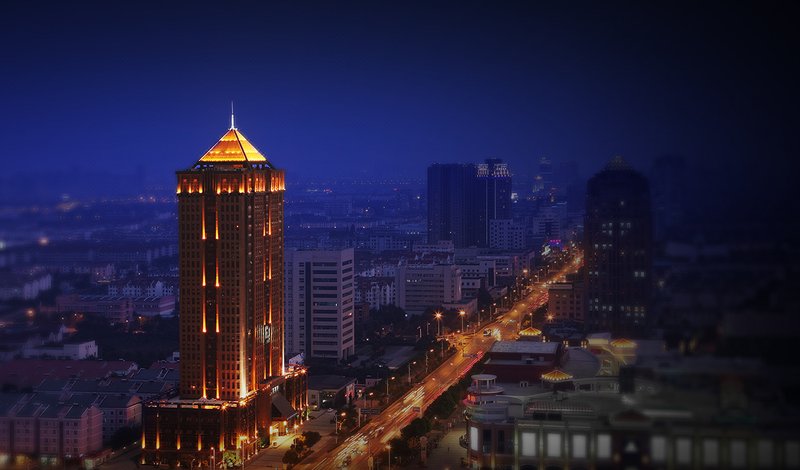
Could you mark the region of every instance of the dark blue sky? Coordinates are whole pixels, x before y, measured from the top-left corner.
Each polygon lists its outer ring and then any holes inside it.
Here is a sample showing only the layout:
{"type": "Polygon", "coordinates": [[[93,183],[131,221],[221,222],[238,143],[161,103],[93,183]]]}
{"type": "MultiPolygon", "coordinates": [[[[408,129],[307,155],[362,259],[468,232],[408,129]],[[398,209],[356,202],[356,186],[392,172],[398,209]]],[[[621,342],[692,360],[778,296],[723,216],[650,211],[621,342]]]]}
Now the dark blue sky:
{"type": "Polygon", "coordinates": [[[425,167],[432,162],[475,161],[492,155],[507,159],[516,173],[530,173],[538,156],[578,161],[584,174],[592,173],[613,155],[620,154],[645,171],[653,157],[666,153],[683,155],[693,164],[707,169],[710,185],[785,184],[798,152],[797,3],[623,2],[347,2],[219,2],[214,7],[175,2],[20,2],[4,3],[0,24],[3,160],[8,173],[46,168],[67,169],[72,166],[129,173],[141,165],[153,181],[171,182],[174,170],[191,165],[227,129],[229,100],[235,100],[238,126],[276,165],[315,176],[358,175],[423,177],[425,167]]]}

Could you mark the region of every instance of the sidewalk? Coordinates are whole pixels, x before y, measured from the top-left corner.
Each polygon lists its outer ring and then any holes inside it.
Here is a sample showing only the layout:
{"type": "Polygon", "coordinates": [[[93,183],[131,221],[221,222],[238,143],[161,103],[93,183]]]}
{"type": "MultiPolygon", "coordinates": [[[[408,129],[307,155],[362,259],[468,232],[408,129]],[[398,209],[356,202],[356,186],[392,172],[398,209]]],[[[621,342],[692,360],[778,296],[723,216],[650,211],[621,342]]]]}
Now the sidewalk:
{"type": "Polygon", "coordinates": [[[459,436],[464,435],[464,429],[462,424],[453,428],[446,434],[442,438],[439,442],[437,448],[433,449],[428,458],[426,466],[431,469],[446,470],[455,470],[461,468],[460,463],[462,457],[467,459],[467,451],[459,445],[459,436]]]}
{"type": "Polygon", "coordinates": [[[327,447],[332,447],[335,442],[335,436],[330,436],[334,429],[335,425],[330,422],[334,415],[332,412],[322,411],[312,412],[314,419],[310,419],[302,424],[297,434],[289,434],[285,436],[281,436],[276,439],[277,447],[273,445],[268,448],[261,450],[257,456],[245,463],[245,469],[278,470],[283,469],[284,465],[282,461],[284,455],[289,449],[295,437],[300,435],[306,431],[315,431],[321,434],[321,440],[312,447],[313,453],[324,452],[327,447]]]}

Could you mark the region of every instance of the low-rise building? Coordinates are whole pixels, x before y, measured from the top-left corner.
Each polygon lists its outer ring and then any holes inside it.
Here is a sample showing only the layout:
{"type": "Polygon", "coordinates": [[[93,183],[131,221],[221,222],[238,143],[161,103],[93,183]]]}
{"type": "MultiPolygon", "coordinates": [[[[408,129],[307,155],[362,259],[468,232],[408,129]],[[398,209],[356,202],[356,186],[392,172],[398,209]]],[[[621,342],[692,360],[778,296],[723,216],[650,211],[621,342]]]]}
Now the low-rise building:
{"type": "Polygon", "coordinates": [[[548,311],[547,309],[548,320],[570,320],[584,322],[585,303],[583,284],[580,280],[570,282],[562,282],[552,283],[548,289],[548,311]]]}
{"type": "Polygon", "coordinates": [[[98,406],[86,400],[63,400],[55,396],[38,394],[10,395],[0,409],[0,466],[4,467],[12,462],[25,462],[29,465],[34,457],[40,463],[59,466],[70,460],[83,460],[103,448],[103,413],[98,406]]]}
{"type": "Polygon", "coordinates": [[[100,317],[105,319],[112,324],[122,324],[126,322],[130,322],[133,318],[134,308],[132,298],[118,296],[65,294],[57,297],[56,302],[57,313],[80,313],[100,317]]]}
{"type": "Polygon", "coordinates": [[[651,365],[625,368],[618,377],[606,376],[581,377],[556,368],[532,382],[502,382],[493,374],[475,374],[465,402],[466,429],[459,442],[466,449],[469,468],[517,469],[568,468],[598,469],[635,468],[641,469],[682,468],[796,468],[800,463],[800,432],[796,426],[800,413],[795,403],[774,407],[776,384],[765,380],[772,372],[758,367],[743,367],[738,359],[673,358],[661,358],[651,361],[651,365]]]}
{"type": "Polygon", "coordinates": [[[418,315],[424,313],[426,309],[439,307],[446,303],[450,303],[460,301],[462,297],[461,286],[461,272],[457,265],[449,264],[426,264],[424,265],[405,265],[398,267],[396,279],[397,293],[397,305],[408,313],[418,315]]]}
{"type": "Polygon", "coordinates": [[[22,350],[22,358],[48,358],[78,360],[97,358],[98,354],[98,348],[95,340],[80,342],[69,342],[61,344],[48,344],[37,346],[27,347],[22,350]]]}
{"type": "Polygon", "coordinates": [[[308,377],[308,404],[312,409],[331,408],[335,408],[344,404],[350,399],[355,398],[355,378],[338,375],[312,375],[308,377]]]}
{"type": "Polygon", "coordinates": [[[498,376],[502,381],[517,382],[531,382],[538,381],[543,373],[553,369],[557,366],[564,353],[564,348],[562,343],[531,341],[496,341],[487,353],[487,359],[485,363],[485,372],[498,376]]]}

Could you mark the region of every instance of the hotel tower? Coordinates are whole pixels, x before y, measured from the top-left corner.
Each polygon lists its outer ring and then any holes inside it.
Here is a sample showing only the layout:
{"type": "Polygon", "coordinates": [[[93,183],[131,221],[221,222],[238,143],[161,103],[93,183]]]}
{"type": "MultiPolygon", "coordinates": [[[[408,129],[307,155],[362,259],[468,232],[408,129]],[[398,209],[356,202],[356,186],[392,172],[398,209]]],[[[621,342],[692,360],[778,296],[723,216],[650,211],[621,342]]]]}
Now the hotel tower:
{"type": "Polygon", "coordinates": [[[193,166],[177,172],[180,296],[180,380],[178,397],[156,399],[145,405],[142,445],[144,462],[218,461],[225,451],[236,450],[240,458],[250,456],[277,434],[285,433],[305,406],[304,369],[284,366],[283,330],[284,294],[283,263],[284,247],[283,232],[284,172],[273,165],[235,126],[231,114],[231,127],[193,166]]]}

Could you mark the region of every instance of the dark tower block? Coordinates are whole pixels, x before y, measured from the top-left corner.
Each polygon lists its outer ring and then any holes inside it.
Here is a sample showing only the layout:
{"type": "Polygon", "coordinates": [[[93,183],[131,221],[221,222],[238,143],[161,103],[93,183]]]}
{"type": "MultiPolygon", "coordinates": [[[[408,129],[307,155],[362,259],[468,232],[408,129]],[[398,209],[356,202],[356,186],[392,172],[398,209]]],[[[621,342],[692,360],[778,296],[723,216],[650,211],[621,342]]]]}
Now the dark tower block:
{"type": "Polygon", "coordinates": [[[584,247],[585,251],[585,276],[587,311],[586,325],[588,331],[609,331],[616,335],[628,334],[641,335],[648,324],[651,286],[652,244],[652,227],[649,186],[646,178],[634,170],[620,157],[615,157],[604,169],[589,180],[587,188],[584,247]]]}

